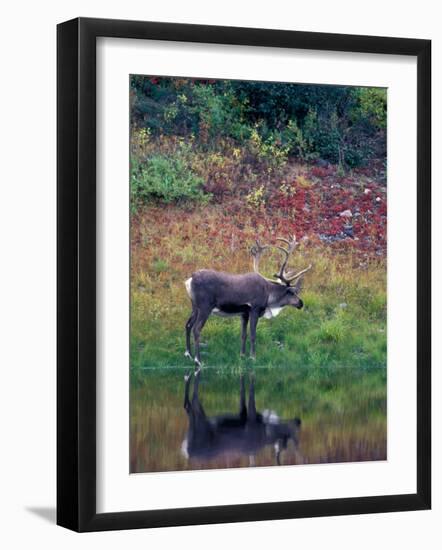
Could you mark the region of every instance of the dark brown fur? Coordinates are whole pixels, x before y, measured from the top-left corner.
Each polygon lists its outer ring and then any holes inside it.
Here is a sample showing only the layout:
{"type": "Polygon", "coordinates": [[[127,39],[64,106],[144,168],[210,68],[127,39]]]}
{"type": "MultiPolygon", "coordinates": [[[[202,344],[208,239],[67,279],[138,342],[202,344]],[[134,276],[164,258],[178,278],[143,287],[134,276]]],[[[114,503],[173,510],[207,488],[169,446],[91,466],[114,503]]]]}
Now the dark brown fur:
{"type": "Polygon", "coordinates": [[[186,355],[192,358],[190,344],[190,334],[193,330],[195,345],[195,363],[201,364],[200,357],[199,340],[201,331],[205,323],[212,312],[228,315],[240,315],[242,319],[242,338],[241,355],[245,354],[247,334],[247,325],[250,320],[250,357],[255,358],[256,327],[259,319],[267,312],[290,305],[299,309],[303,308],[303,303],[298,294],[301,284],[301,279],[292,287],[288,285],[271,281],[257,273],[233,274],[211,270],[199,270],[192,275],[188,289],[192,302],[192,313],[186,324],[186,355]]]}

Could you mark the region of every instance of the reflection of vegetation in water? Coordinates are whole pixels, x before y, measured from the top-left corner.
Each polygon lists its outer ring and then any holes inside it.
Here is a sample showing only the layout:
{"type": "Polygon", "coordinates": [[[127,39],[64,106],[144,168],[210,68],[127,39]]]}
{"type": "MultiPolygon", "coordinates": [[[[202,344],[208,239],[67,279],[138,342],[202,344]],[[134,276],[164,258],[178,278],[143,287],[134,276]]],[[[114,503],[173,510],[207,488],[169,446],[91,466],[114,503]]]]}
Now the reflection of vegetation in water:
{"type": "MultiPolygon", "coordinates": [[[[337,462],[386,459],[386,369],[380,368],[258,368],[256,370],[256,407],[261,411],[268,409],[276,411],[281,419],[290,419],[298,416],[303,420],[298,454],[290,445],[282,456],[282,464],[337,462]]],[[[142,373],[132,371],[131,398],[131,411],[130,472],[140,472],[249,466],[247,457],[236,456],[219,458],[209,462],[187,461],[181,452],[181,445],[188,428],[187,416],[183,408],[184,386],[184,369],[147,369],[142,373]]],[[[200,388],[201,401],[208,416],[229,412],[237,412],[239,401],[239,368],[205,368],[203,372],[200,388]]],[[[256,466],[274,465],[274,449],[266,448],[256,458],[256,466]]]]}

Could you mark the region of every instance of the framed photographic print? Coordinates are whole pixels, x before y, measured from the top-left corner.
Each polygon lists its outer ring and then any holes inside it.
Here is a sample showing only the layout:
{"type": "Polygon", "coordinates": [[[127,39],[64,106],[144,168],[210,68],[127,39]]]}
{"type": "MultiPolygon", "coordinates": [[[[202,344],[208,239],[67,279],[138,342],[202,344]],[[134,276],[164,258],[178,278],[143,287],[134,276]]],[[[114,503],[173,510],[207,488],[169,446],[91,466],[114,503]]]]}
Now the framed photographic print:
{"type": "Polygon", "coordinates": [[[72,530],[89,531],[427,509],[431,504],[430,393],[430,41],[424,40],[79,18],[58,25],[58,486],[57,523],[72,530]]]}

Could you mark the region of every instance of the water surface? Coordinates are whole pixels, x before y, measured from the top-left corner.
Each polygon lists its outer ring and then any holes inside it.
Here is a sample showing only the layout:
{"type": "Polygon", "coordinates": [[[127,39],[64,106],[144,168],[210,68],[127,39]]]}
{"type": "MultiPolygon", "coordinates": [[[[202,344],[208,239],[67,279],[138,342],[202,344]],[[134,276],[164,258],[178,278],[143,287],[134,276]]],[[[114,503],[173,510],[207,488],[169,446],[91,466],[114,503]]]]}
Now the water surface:
{"type": "MultiPolygon", "coordinates": [[[[386,368],[297,368],[291,367],[255,368],[217,368],[204,367],[200,376],[198,399],[194,409],[198,412],[197,425],[190,426],[189,406],[184,408],[186,368],[143,369],[131,373],[130,448],[130,473],[258,466],[265,466],[387,460],[386,423],[386,368]],[[252,422],[249,395],[254,376],[256,422],[252,422]],[[241,374],[244,382],[246,417],[240,402],[241,374]],[[206,416],[201,423],[200,408],[206,416]],[[189,447],[190,439],[193,443],[194,454],[189,447]],[[194,430],[189,436],[189,427],[194,430]]],[[[192,404],[194,378],[189,381],[189,400],[192,404]]]]}

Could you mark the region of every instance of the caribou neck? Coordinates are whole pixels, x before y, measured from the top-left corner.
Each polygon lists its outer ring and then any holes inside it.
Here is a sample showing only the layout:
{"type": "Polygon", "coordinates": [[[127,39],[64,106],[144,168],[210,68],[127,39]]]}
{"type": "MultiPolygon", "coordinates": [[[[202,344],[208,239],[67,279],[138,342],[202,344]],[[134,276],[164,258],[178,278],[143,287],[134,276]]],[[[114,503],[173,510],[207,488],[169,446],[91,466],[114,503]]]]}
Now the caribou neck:
{"type": "Polygon", "coordinates": [[[266,279],[268,283],[268,296],[267,300],[266,307],[273,307],[271,306],[276,305],[282,296],[286,291],[287,285],[266,279]]]}

